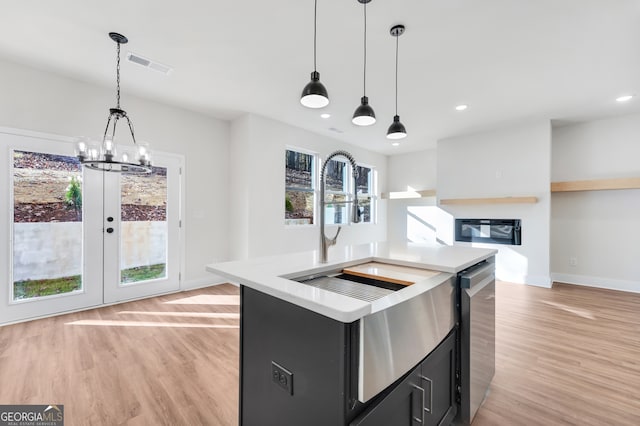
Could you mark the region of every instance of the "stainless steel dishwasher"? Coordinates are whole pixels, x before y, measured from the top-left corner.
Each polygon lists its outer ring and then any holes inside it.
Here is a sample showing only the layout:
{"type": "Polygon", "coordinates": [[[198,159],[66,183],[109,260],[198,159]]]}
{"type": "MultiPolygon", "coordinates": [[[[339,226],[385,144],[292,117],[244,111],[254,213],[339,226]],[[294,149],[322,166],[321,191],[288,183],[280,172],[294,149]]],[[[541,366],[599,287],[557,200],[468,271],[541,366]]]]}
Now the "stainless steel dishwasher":
{"type": "Polygon", "coordinates": [[[459,273],[460,291],[461,330],[460,349],[460,397],[461,407],[458,424],[468,425],[472,422],[476,413],[489,391],[489,386],[495,372],[495,268],[494,259],[492,258],[459,273]]]}

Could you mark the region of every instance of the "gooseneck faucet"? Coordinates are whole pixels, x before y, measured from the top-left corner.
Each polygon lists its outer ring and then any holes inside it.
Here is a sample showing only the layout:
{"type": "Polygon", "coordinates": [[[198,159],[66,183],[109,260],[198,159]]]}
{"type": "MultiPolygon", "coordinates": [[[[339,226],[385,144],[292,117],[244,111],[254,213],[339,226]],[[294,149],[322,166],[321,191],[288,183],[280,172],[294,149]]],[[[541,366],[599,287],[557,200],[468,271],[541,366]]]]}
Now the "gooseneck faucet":
{"type": "Polygon", "coordinates": [[[339,234],[341,230],[339,226],[336,234],[332,239],[325,236],[325,205],[329,203],[325,203],[326,169],[329,163],[334,157],[341,156],[347,159],[350,163],[352,168],[354,184],[353,187],[353,200],[338,202],[333,202],[330,204],[342,204],[353,203],[351,223],[358,223],[360,220],[360,214],[358,206],[357,193],[357,186],[358,170],[357,165],[353,157],[349,152],[342,150],[338,150],[329,155],[322,166],[320,178],[320,263],[328,263],[328,250],[329,246],[335,245],[339,234]]]}

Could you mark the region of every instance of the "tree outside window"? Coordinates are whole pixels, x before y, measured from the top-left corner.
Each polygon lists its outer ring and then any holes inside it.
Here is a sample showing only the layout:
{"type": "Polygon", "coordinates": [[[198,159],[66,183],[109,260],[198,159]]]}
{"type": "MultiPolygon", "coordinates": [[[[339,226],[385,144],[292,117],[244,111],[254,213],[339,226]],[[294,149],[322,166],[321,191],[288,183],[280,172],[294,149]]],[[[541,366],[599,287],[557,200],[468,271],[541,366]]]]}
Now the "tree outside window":
{"type": "Polygon", "coordinates": [[[369,167],[363,166],[358,166],[358,177],[356,180],[356,189],[360,213],[361,223],[373,223],[374,219],[375,190],[373,187],[375,180],[375,170],[369,167]]]}
{"type": "Polygon", "coordinates": [[[315,156],[312,154],[287,149],[285,155],[285,224],[290,225],[306,225],[314,223],[315,187],[315,156]]]}

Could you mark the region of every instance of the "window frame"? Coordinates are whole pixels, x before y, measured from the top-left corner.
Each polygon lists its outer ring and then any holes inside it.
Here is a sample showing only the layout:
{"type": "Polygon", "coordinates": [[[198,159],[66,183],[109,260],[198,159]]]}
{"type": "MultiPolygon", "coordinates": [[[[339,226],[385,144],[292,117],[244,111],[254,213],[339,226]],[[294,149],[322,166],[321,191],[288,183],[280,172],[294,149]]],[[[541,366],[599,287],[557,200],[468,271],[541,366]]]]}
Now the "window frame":
{"type": "Polygon", "coordinates": [[[370,220],[366,222],[360,222],[355,225],[372,225],[377,224],[377,216],[378,200],[379,198],[377,194],[378,175],[377,170],[374,166],[369,165],[360,163],[356,163],[357,167],[366,168],[370,170],[369,175],[368,184],[368,188],[369,192],[365,194],[357,193],[356,196],[359,200],[369,198],[370,200],[370,220]]]}
{"type": "Polygon", "coordinates": [[[285,207],[286,205],[286,194],[290,191],[294,191],[312,193],[313,197],[312,208],[312,223],[288,223],[288,220],[296,220],[294,219],[286,219],[286,206],[284,212],[285,215],[283,225],[287,228],[291,228],[296,229],[313,227],[317,226],[318,217],[317,205],[317,201],[319,198],[319,163],[320,158],[318,153],[311,150],[289,145],[285,145],[284,184],[285,207]],[[286,156],[288,151],[291,151],[312,156],[311,177],[311,189],[289,187],[287,186],[286,167],[286,156]]]}

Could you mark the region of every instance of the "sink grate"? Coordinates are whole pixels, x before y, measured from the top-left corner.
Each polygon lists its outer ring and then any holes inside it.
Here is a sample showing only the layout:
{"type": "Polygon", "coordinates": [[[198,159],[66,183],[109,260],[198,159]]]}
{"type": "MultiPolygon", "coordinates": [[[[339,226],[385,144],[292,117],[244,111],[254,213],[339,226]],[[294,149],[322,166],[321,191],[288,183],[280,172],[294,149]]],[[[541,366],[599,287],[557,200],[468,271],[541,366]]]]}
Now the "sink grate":
{"type": "Polygon", "coordinates": [[[386,296],[394,292],[395,291],[356,282],[333,277],[324,276],[303,281],[301,283],[312,286],[360,300],[371,302],[386,296]]]}

